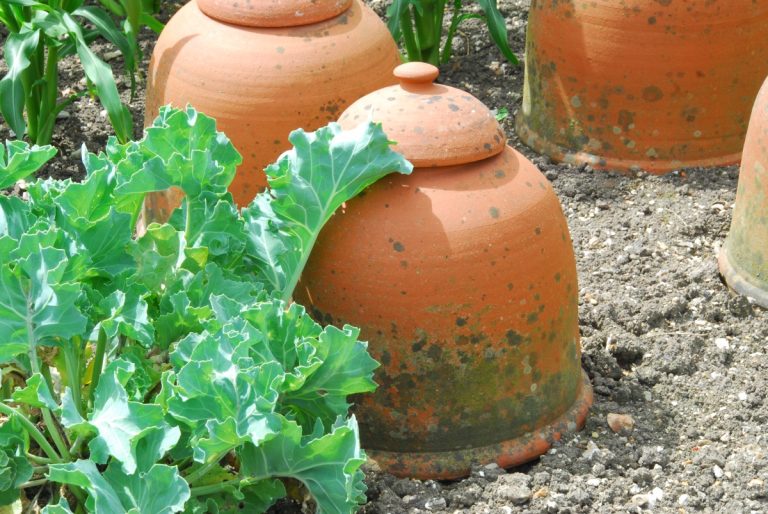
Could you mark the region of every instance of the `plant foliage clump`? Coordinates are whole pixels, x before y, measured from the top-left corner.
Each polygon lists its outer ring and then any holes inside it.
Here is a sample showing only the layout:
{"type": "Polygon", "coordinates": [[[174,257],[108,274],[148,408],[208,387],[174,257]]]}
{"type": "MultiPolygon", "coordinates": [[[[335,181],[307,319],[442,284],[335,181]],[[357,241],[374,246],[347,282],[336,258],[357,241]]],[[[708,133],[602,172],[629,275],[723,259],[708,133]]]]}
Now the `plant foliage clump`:
{"type": "Polygon", "coordinates": [[[516,66],[519,62],[509,46],[505,21],[498,9],[496,0],[478,0],[478,5],[483,14],[464,11],[464,0],[454,0],[449,25],[441,49],[441,41],[444,35],[443,24],[447,4],[446,0],[393,0],[387,11],[388,27],[394,38],[404,44],[408,61],[420,61],[430,63],[437,66],[451,60],[453,49],[452,42],[460,25],[465,21],[471,19],[480,19],[484,21],[489,31],[491,38],[507,60],[516,66]]]}
{"type": "MultiPolygon", "coordinates": [[[[43,513],[91,512],[95,514],[261,512],[287,493],[283,477],[302,481],[322,513],[353,512],[365,496],[360,466],[364,460],[355,419],[349,416],[346,395],[374,390],[372,375],[376,365],[355,327],[321,327],[289,299],[320,229],[338,206],[390,171],[410,172],[412,166],[392,150],[380,127],[371,123],[345,133],[334,123],[313,133],[294,131],[289,138],[295,147],[267,169],[270,188],[240,212],[227,191],[241,158],[227,138],[215,130],[214,121],[195,111],[165,108],[141,141],[120,144],[112,138],[103,154],[82,153],[88,177],[81,183],[41,179],[28,185],[27,200],[0,195],[0,361],[2,368],[0,447],[0,505],[17,501],[23,488],[47,486],[51,501],[43,513]],[[181,188],[186,198],[167,223],[150,223],[141,237],[133,236],[146,193],[181,188]]],[[[32,172],[54,154],[53,149],[8,142],[6,156],[0,160],[0,185],[5,187],[32,172]]]]}

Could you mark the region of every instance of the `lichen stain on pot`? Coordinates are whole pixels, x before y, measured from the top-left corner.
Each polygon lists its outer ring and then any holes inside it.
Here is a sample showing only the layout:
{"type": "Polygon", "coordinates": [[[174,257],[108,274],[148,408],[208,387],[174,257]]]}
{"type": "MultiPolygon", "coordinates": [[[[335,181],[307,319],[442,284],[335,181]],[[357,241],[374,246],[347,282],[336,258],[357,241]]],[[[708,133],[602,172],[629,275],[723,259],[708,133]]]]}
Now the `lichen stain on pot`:
{"type": "Polygon", "coordinates": [[[505,144],[504,134],[488,109],[470,94],[430,82],[438,75],[435,67],[413,62],[396,69],[402,85],[384,88],[354,103],[339,120],[347,128],[370,118],[380,121],[396,148],[418,167],[411,176],[389,176],[370,187],[363,196],[348,202],[345,210],[333,216],[321,234],[296,291],[296,300],[307,305],[316,319],[337,324],[350,323],[360,327],[372,354],[382,365],[375,378],[381,385],[376,393],[355,398],[363,447],[385,470],[405,476],[452,479],[467,474],[472,463],[520,463],[538,456],[567,425],[573,430],[583,422],[591,393],[581,374],[575,260],[565,219],[550,184],[526,158],[505,144]]]}
{"type": "Polygon", "coordinates": [[[611,1],[573,2],[534,0],[531,5],[526,46],[526,71],[523,105],[515,125],[522,142],[558,161],[624,170],[641,168],[651,172],[665,172],[684,167],[730,164],[739,160],[753,98],[768,70],[768,44],[763,31],[768,22],[768,4],[749,0],[670,2],[639,0],[628,4],[611,1]]]}
{"type": "Polygon", "coordinates": [[[179,10],[169,22],[157,42],[149,67],[146,118],[147,123],[154,119],[159,107],[167,103],[182,106],[189,104],[217,120],[218,129],[227,134],[244,159],[230,188],[236,203],[244,206],[267,184],[263,169],[289,147],[288,134],[295,129],[315,130],[335,119],[350,103],[369,92],[394,82],[390,71],[400,63],[396,45],[382,21],[366,6],[358,0],[340,2],[293,0],[285,2],[253,2],[256,8],[249,11],[245,3],[226,0],[192,0],[179,10]]]}
{"type": "Polygon", "coordinates": [[[768,80],[765,81],[755,102],[745,143],[731,227],[719,257],[720,270],[729,286],[739,293],[754,298],[759,305],[768,308],[768,80]]]}

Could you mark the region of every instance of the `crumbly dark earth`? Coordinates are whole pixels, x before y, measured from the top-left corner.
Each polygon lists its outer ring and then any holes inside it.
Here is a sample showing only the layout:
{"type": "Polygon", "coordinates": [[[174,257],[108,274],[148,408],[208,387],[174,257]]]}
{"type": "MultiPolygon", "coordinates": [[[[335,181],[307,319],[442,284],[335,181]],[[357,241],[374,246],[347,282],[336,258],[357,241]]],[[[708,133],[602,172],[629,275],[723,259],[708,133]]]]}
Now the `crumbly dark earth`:
{"type": "MultiPolygon", "coordinates": [[[[595,403],[583,432],[566,437],[540,459],[521,468],[503,471],[494,465],[476,468],[468,479],[453,482],[417,481],[392,477],[368,467],[369,502],[362,510],[365,514],[591,512],[768,512],[768,324],[768,313],[728,290],[718,275],[716,256],[729,228],[738,175],[737,167],[687,170],[665,176],[625,175],[554,164],[523,147],[514,135],[513,117],[521,101],[523,69],[506,63],[479,23],[471,20],[454,39],[455,60],[442,67],[441,81],[471,92],[493,109],[508,109],[510,116],[502,122],[512,145],[529,157],[555,186],[571,229],[580,279],[580,320],[584,366],[594,384],[595,403]],[[615,434],[606,423],[608,413],[629,414],[636,422],[632,433],[615,434]]],[[[57,125],[54,141],[61,153],[44,172],[55,177],[81,178],[80,143],[94,151],[102,148],[111,129],[98,103],[86,97],[67,109],[69,116],[57,125]]],[[[500,3],[514,51],[523,55],[528,0],[505,0],[500,3]]],[[[63,87],[82,88],[76,67],[64,64],[63,87]]],[[[311,512],[311,506],[283,502],[271,512],[311,512]]],[[[142,122],[142,89],[130,105],[138,128],[142,122]]],[[[148,58],[155,38],[147,33],[142,44],[148,58]]],[[[374,0],[371,4],[381,15],[389,0],[374,0]]],[[[166,17],[179,6],[169,1],[164,8],[166,17]]],[[[121,62],[118,57],[110,62],[119,73],[121,62]]],[[[0,137],[9,137],[6,129],[0,129],[0,137]]]]}

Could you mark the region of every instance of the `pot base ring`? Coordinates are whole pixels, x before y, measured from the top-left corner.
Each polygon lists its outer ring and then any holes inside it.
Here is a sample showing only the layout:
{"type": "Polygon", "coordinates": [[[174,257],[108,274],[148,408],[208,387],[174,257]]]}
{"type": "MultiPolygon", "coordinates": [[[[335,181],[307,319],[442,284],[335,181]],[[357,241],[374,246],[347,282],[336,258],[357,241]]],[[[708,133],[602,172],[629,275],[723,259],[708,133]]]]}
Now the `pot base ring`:
{"type": "Polygon", "coordinates": [[[482,447],[454,450],[442,452],[391,452],[365,449],[366,453],[384,471],[398,477],[447,480],[469,476],[472,465],[482,465],[495,462],[502,468],[509,468],[521,465],[538,457],[547,451],[563,434],[577,431],[583,428],[588,412],[593,400],[592,386],[586,373],[582,370],[582,382],[580,391],[574,403],[567,411],[547,425],[519,437],[482,447]]]}
{"type": "Polygon", "coordinates": [[[606,157],[582,151],[574,151],[551,142],[534,131],[530,129],[520,116],[516,120],[515,129],[516,133],[521,142],[538,153],[550,157],[553,161],[576,165],[589,165],[597,169],[624,171],[637,171],[641,170],[653,174],[663,174],[682,169],[701,167],[717,167],[736,164],[741,160],[741,152],[723,156],[703,159],[696,159],[683,161],[679,160],[672,161],[641,159],[634,160],[606,157]]]}
{"type": "Polygon", "coordinates": [[[719,270],[729,287],[740,294],[754,299],[757,304],[764,308],[768,308],[768,290],[765,288],[768,284],[761,284],[751,275],[746,273],[732,262],[725,247],[723,247],[718,257],[719,270]]]}

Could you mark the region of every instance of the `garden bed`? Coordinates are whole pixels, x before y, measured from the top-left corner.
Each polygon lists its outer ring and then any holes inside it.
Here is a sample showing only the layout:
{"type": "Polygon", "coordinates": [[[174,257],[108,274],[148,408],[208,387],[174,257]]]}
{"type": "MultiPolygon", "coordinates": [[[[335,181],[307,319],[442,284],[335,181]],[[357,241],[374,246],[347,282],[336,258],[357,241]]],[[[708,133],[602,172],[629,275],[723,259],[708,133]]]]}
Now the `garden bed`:
{"type": "MultiPolygon", "coordinates": [[[[596,401],[583,431],[562,441],[541,459],[522,468],[505,471],[492,466],[476,469],[468,480],[445,483],[396,479],[369,467],[369,502],[361,511],[367,513],[465,512],[472,513],[532,512],[603,512],[635,510],[744,512],[768,510],[768,443],[766,439],[768,376],[768,314],[727,290],[718,275],[716,256],[729,228],[738,175],[737,167],[689,170],[661,177],[609,173],[552,164],[523,147],[514,136],[513,117],[521,102],[523,72],[505,61],[480,24],[465,26],[454,43],[455,59],[443,67],[441,81],[469,91],[492,108],[511,113],[503,122],[511,144],[532,159],[551,181],[562,202],[574,242],[580,282],[580,318],[584,365],[594,384],[596,401]],[[608,413],[628,414],[635,421],[632,433],[615,434],[607,424],[608,413]]],[[[83,141],[92,152],[101,149],[111,131],[105,114],[94,100],[83,98],[70,107],[55,129],[53,143],[61,152],[44,172],[58,178],[83,176],[79,146],[83,141]]],[[[528,0],[500,1],[514,51],[522,56],[528,0]]],[[[143,90],[130,105],[138,136],[143,118],[143,90]]],[[[82,88],[74,66],[64,70],[61,87],[82,88]]],[[[141,46],[149,57],[154,37],[146,32],[141,46]]],[[[302,507],[284,504],[272,511],[293,513],[302,507]]],[[[166,17],[179,6],[169,1],[164,7],[166,17]]],[[[121,68],[119,57],[110,61],[119,77],[121,68]]],[[[373,2],[378,13],[384,12],[387,2],[373,2]]],[[[95,46],[102,55],[110,48],[95,46]]]]}

